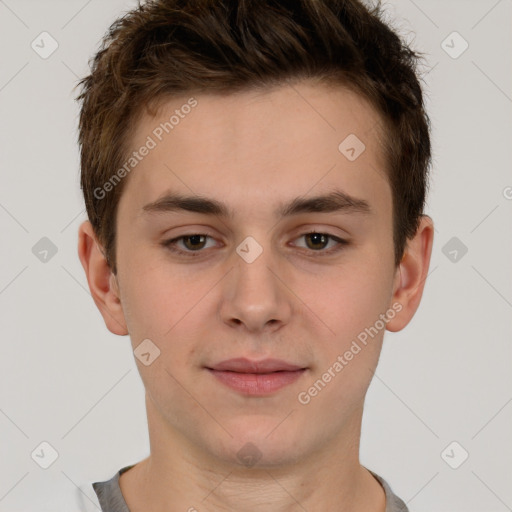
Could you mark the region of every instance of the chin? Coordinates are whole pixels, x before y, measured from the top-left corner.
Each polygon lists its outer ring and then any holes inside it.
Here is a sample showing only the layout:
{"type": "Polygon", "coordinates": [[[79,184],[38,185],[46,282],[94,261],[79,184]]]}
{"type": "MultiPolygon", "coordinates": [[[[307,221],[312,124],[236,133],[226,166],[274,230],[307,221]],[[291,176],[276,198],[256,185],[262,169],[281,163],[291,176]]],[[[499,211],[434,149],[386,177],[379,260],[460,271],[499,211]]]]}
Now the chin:
{"type": "Polygon", "coordinates": [[[273,418],[257,422],[249,417],[243,422],[239,422],[235,425],[226,425],[226,429],[233,437],[223,434],[222,439],[212,440],[210,448],[214,456],[230,464],[235,464],[241,467],[265,469],[295,463],[297,459],[299,443],[303,438],[297,439],[293,433],[299,434],[302,429],[296,428],[290,429],[291,424],[286,428],[273,418]]]}

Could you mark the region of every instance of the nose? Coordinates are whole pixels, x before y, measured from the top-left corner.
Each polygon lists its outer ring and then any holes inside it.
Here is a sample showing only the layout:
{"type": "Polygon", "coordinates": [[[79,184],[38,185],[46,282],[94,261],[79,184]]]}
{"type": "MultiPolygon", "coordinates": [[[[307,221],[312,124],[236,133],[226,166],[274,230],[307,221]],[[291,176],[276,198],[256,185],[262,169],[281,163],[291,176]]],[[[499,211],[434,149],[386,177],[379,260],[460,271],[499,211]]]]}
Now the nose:
{"type": "Polygon", "coordinates": [[[223,321],[231,327],[250,332],[273,332],[289,322],[293,307],[293,296],[286,284],[287,279],[285,270],[278,265],[270,250],[265,248],[255,260],[245,259],[236,253],[235,266],[225,279],[220,312],[223,321]]]}

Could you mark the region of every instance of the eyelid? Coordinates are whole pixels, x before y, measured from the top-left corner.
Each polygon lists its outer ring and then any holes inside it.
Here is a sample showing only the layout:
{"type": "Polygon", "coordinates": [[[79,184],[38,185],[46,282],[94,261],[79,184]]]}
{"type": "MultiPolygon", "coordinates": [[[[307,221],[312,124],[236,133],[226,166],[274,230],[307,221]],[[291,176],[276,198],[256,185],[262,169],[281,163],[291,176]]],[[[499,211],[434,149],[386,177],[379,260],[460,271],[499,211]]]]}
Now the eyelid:
{"type": "MultiPolygon", "coordinates": [[[[351,243],[347,240],[336,235],[327,230],[312,228],[301,231],[294,236],[293,241],[312,234],[318,234],[325,235],[330,241],[334,241],[337,245],[328,249],[321,249],[317,250],[300,247],[297,247],[302,251],[315,258],[318,257],[334,255],[338,253],[351,243]]],[[[201,248],[196,251],[184,249],[176,249],[175,247],[180,240],[193,236],[203,236],[212,239],[216,239],[212,235],[202,232],[189,232],[179,236],[166,240],[161,243],[166,249],[173,253],[187,257],[197,257],[204,253],[208,253],[207,249],[201,248]]]]}
{"type": "Polygon", "coordinates": [[[181,255],[190,255],[194,256],[196,254],[206,253],[207,251],[206,249],[202,249],[195,251],[183,249],[174,249],[178,242],[185,238],[193,236],[203,236],[209,239],[215,240],[215,238],[207,233],[195,232],[194,233],[190,232],[164,241],[163,240],[162,245],[172,252],[181,255]]]}

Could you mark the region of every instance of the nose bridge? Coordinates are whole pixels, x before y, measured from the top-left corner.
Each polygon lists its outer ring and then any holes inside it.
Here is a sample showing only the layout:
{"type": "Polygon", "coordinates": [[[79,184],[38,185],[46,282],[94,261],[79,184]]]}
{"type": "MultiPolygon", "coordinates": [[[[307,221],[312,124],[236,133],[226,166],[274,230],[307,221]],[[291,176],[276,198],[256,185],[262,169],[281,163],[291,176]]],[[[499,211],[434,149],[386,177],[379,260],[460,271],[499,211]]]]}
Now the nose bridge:
{"type": "Polygon", "coordinates": [[[291,306],[288,302],[289,298],[284,285],[278,277],[277,258],[271,246],[271,237],[262,230],[258,235],[246,237],[237,247],[235,256],[238,260],[228,280],[228,288],[225,292],[222,310],[222,314],[224,321],[238,324],[243,323],[250,330],[263,329],[269,323],[277,323],[287,322],[291,306]]]}

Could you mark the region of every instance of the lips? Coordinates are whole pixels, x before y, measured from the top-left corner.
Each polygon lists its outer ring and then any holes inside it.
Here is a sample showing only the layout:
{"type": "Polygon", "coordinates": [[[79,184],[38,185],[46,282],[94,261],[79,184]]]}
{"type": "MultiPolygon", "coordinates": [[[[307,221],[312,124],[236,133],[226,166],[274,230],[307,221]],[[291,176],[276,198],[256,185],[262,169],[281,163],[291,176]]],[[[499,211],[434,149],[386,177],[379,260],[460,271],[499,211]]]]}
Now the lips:
{"type": "Polygon", "coordinates": [[[260,361],[254,361],[244,358],[236,358],[223,361],[211,367],[206,367],[215,379],[224,385],[244,395],[255,396],[263,396],[271,394],[297,381],[307,370],[307,368],[292,364],[282,360],[274,359],[267,359],[260,361]]]}
{"type": "Polygon", "coordinates": [[[267,359],[260,361],[253,361],[246,358],[235,358],[233,359],[226,360],[207,368],[214,370],[221,371],[230,371],[240,373],[265,374],[282,371],[286,371],[290,372],[304,369],[304,367],[298,366],[279,359],[267,359]]]}

